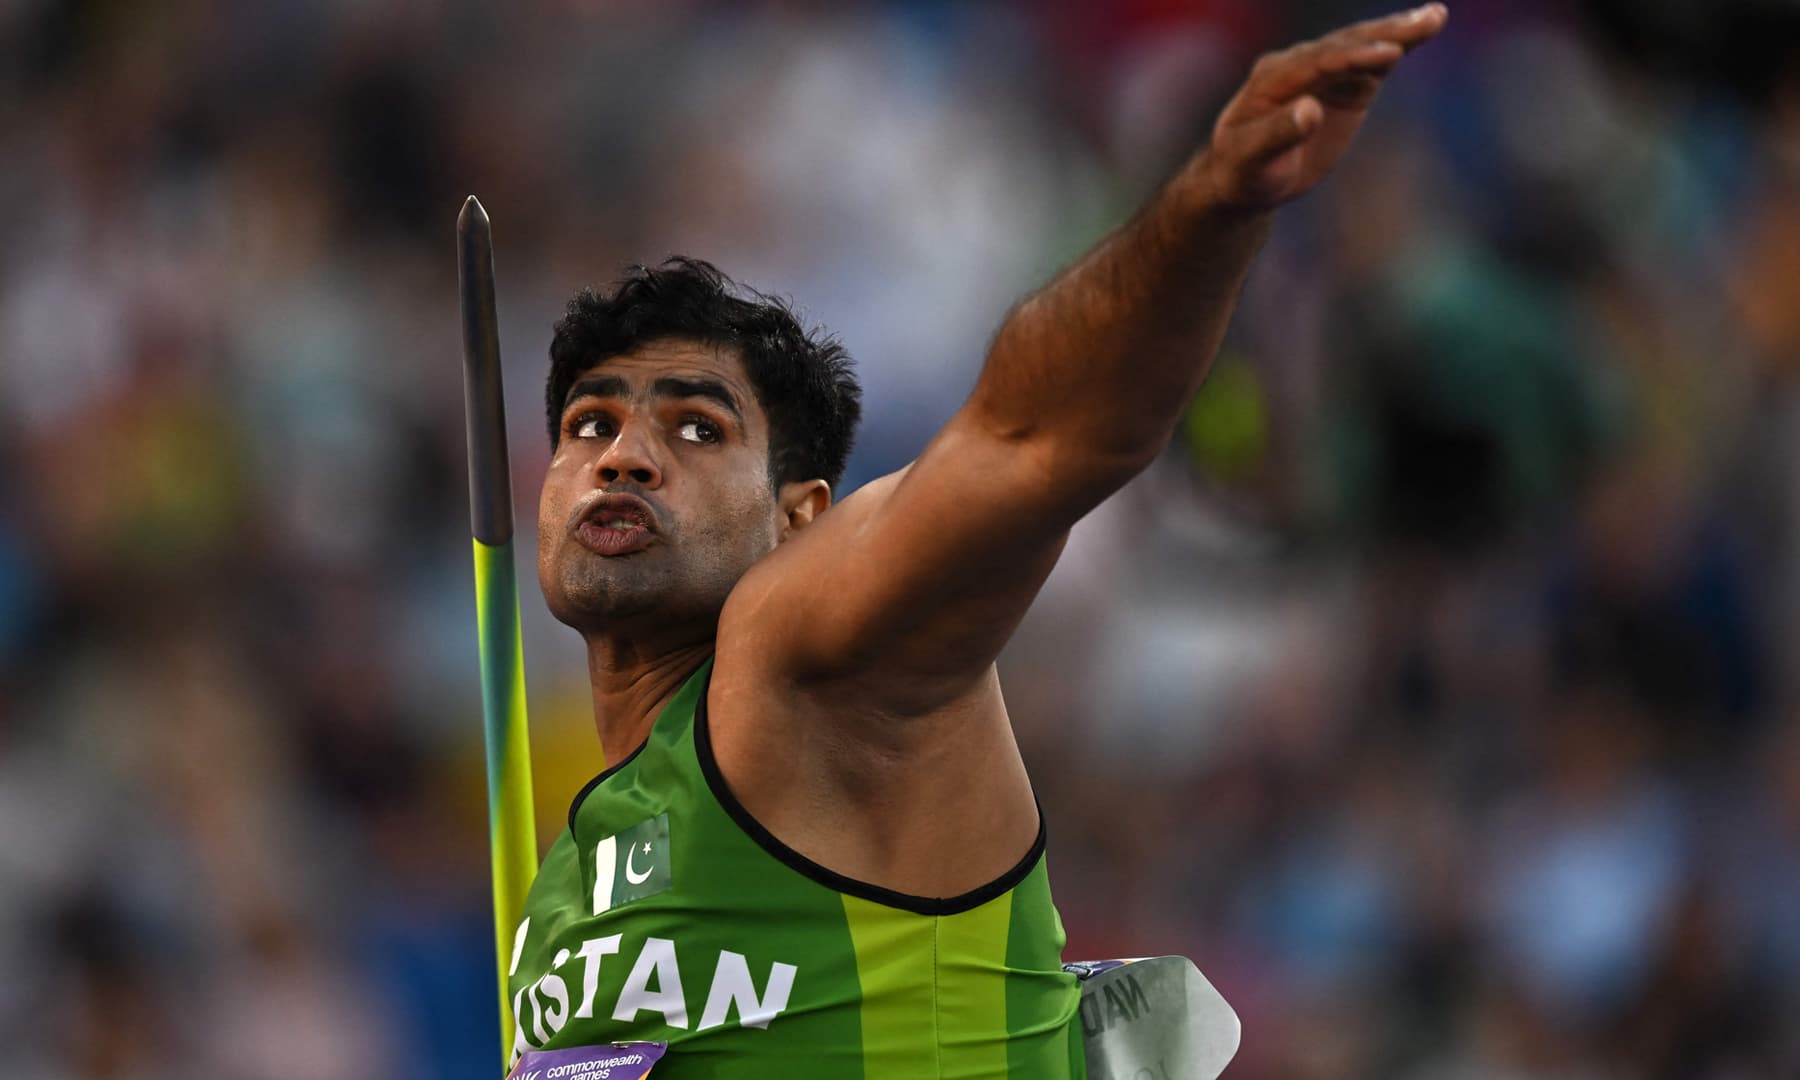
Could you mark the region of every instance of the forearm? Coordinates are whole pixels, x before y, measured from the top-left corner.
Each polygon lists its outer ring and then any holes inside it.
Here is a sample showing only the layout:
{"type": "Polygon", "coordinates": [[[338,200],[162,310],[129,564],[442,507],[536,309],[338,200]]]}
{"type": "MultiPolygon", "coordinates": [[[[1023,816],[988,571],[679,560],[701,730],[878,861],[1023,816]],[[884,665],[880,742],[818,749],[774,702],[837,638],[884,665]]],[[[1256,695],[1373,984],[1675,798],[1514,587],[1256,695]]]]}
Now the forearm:
{"type": "Polygon", "coordinates": [[[1013,311],[999,330],[968,407],[972,419],[1007,440],[1047,450],[1068,490],[1097,486],[1110,491],[1148,464],[1167,443],[1184,409],[1203,381],[1223,339],[1252,260],[1268,232],[1269,212],[1222,205],[1209,183],[1206,154],[1196,155],[1135,217],[1013,311]]]}

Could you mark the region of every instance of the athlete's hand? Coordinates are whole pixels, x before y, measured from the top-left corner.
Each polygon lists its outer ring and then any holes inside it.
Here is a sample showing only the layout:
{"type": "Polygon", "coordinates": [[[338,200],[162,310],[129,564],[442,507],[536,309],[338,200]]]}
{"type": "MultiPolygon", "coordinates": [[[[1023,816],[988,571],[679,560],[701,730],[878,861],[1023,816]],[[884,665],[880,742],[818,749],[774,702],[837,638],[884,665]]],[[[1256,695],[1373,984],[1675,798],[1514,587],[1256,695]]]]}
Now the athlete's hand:
{"type": "Polygon", "coordinates": [[[1211,147],[1200,160],[1212,195],[1223,206],[1266,211],[1313,188],[1345,153],[1384,80],[1410,50],[1435,36],[1446,24],[1448,12],[1442,3],[1430,3],[1413,10],[1353,25],[1324,37],[1260,57],[1245,84],[1224,109],[1214,129],[1211,147]]]}

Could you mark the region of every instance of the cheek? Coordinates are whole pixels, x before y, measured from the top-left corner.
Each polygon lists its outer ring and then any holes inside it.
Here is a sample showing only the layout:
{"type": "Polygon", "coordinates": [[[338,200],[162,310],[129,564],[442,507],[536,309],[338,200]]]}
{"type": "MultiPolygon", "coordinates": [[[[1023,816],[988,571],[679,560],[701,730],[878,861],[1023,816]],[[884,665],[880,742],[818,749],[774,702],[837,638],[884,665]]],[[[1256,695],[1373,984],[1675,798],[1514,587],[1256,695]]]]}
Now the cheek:
{"type": "Polygon", "coordinates": [[[540,566],[547,566],[550,558],[563,539],[572,497],[567,490],[562,470],[556,469],[554,465],[547,474],[540,495],[537,517],[537,534],[540,566]]]}
{"type": "Polygon", "coordinates": [[[740,549],[750,562],[772,550],[779,535],[773,503],[767,492],[760,490],[748,494],[735,509],[738,523],[738,534],[741,539],[740,549]]]}
{"type": "Polygon", "coordinates": [[[537,519],[537,534],[540,552],[549,547],[555,539],[555,531],[552,527],[556,509],[555,496],[547,485],[540,497],[537,519]]]}
{"type": "Polygon", "coordinates": [[[547,484],[540,496],[537,519],[538,536],[541,543],[553,536],[552,522],[556,519],[558,509],[556,495],[547,484]]]}
{"type": "Polygon", "coordinates": [[[773,514],[771,501],[766,490],[746,482],[739,482],[715,491],[708,515],[710,541],[722,555],[721,562],[731,562],[739,571],[772,547],[774,535],[772,531],[773,514]]]}

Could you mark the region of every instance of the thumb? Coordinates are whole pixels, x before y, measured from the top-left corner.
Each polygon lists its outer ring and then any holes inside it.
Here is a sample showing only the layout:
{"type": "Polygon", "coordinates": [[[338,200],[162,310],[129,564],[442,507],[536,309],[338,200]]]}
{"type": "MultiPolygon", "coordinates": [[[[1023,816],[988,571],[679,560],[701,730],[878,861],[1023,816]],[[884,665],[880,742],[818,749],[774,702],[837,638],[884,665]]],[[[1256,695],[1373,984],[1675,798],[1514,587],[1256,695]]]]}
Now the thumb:
{"type": "Polygon", "coordinates": [[[1312,96],[1306,94],[1254,119],[1216,132],[1213,149],[1205,156],[1211,166],[1213,191],[1224,203],[1265,209],[1285,200],[1299,177],[1298,161],[1281,162],[1282,158],[1300,146],[1324,124],[1324,106],[1312,96]]]}
{"type": "Polygon", "coordinates": [[[1324,119],[1323,105],[1311,95],[1302,95],[1279,108],[1243,125],[1232,135],[1230,153],[1241,169],[1247,172],[1266,166],[1288,151],[1301,144],[1320,127],[1324,119]]]}

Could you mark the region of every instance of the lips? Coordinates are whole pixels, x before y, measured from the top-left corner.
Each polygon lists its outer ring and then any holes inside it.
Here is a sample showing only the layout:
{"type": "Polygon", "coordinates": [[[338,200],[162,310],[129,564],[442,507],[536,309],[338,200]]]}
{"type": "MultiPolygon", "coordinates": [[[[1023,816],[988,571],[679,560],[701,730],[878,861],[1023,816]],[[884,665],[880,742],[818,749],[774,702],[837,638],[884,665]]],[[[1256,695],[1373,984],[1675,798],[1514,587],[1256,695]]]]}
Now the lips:
{"type": "Polygon", "coordinates": [[[603,555],[622,555],[642,550],[650,544],[657,531],[655,515],[647,503],[636,496],[625,494],[610,494],[597,497],[580,510],[574,532],[579,541],[591,550],[603,555]]]}

